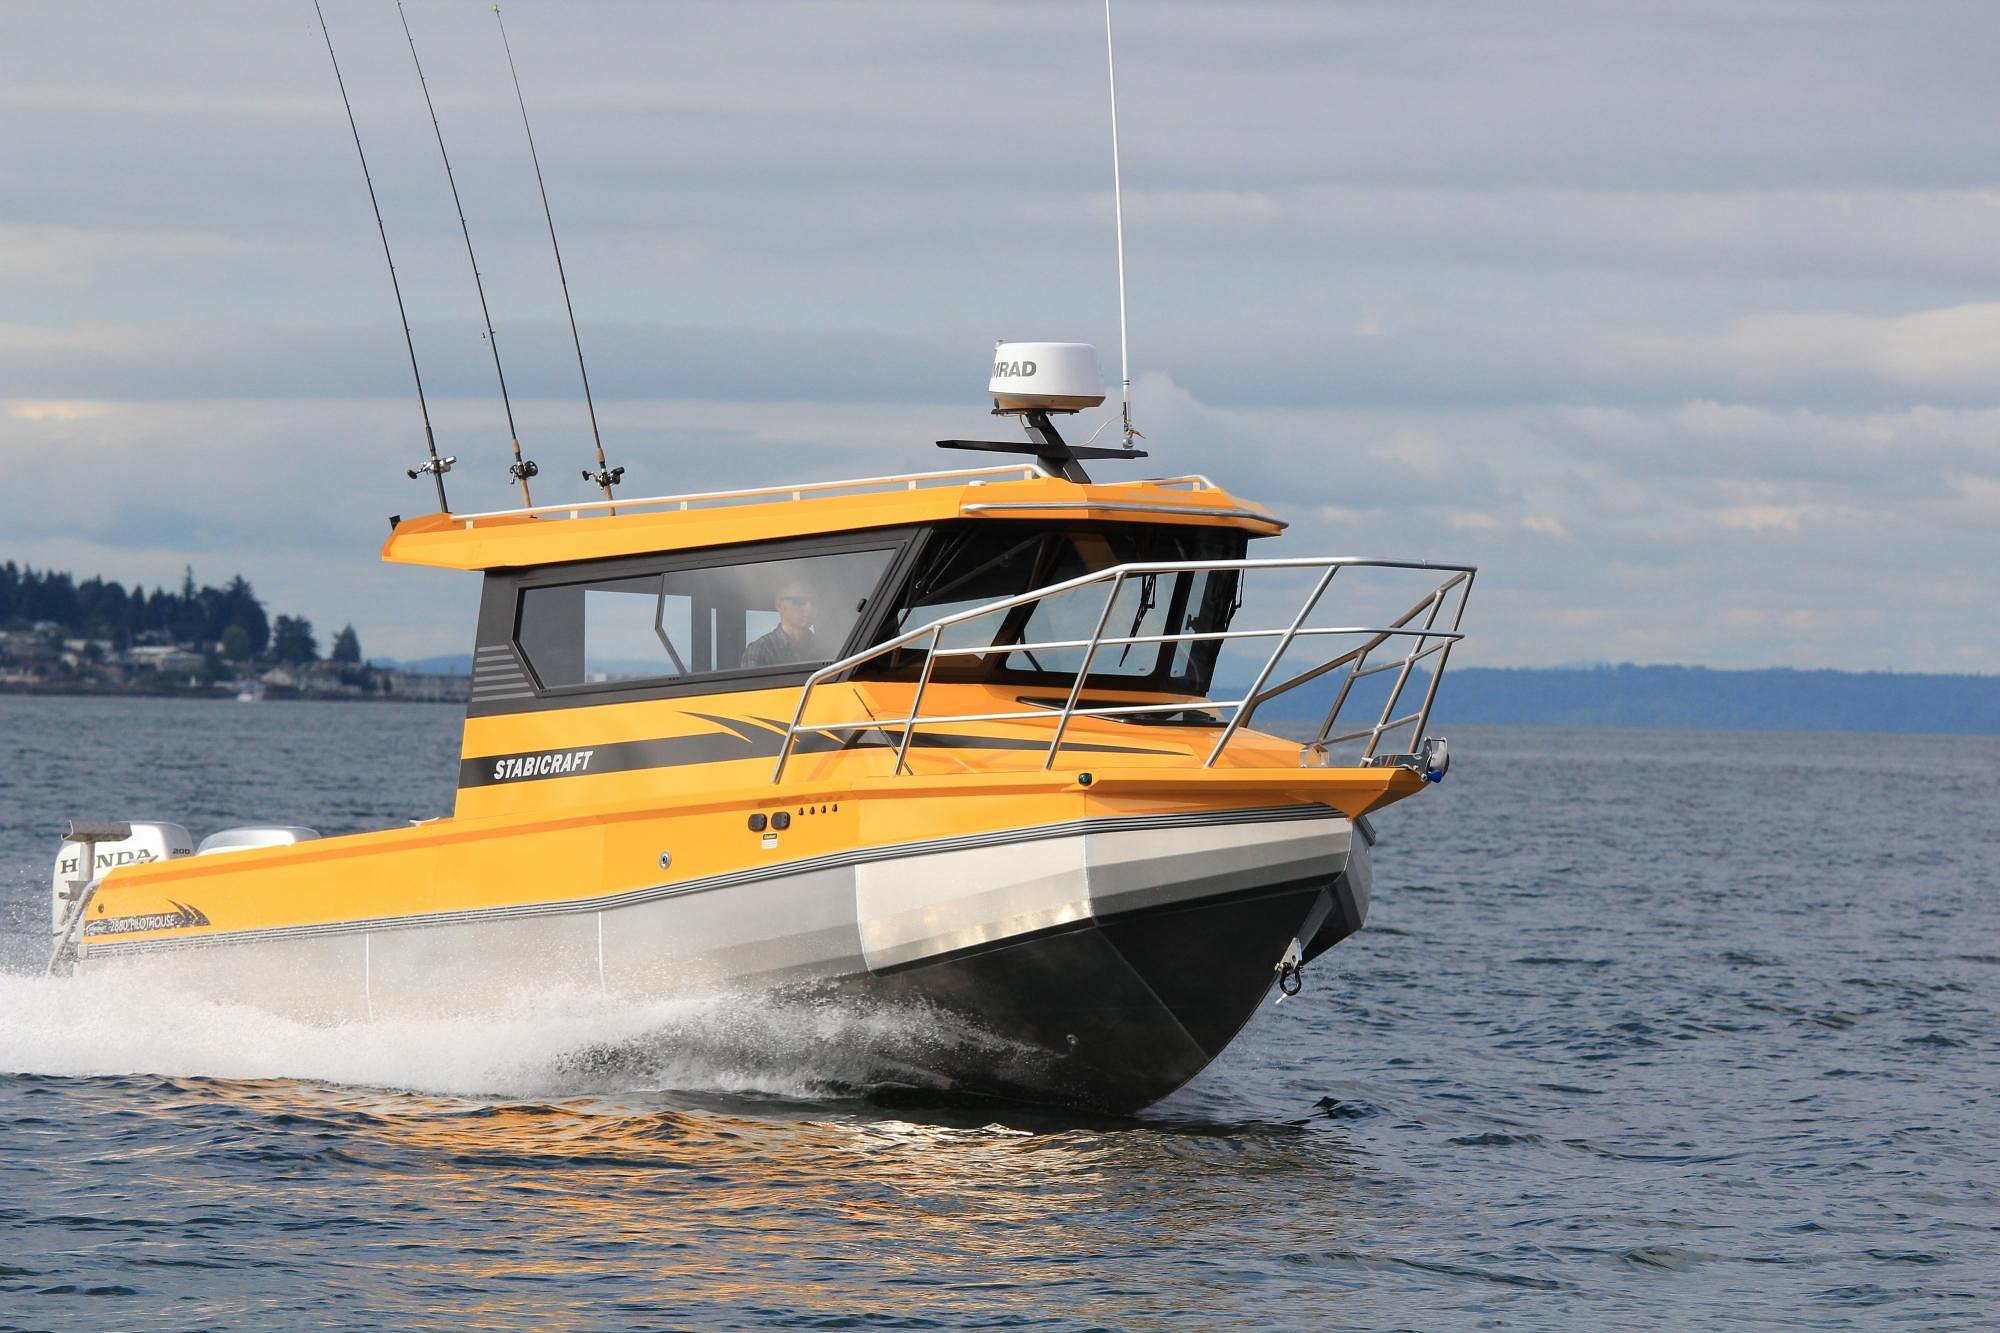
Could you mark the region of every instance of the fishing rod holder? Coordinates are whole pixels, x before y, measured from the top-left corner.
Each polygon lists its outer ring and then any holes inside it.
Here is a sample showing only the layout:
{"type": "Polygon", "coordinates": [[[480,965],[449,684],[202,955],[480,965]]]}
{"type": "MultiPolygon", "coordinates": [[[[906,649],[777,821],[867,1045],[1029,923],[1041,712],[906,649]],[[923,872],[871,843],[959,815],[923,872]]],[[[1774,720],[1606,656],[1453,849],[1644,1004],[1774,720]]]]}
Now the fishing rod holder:
{"type": "Polygon", "coordinates": [[[413,480],[428,475],[433,475],[440,478],[451,470],[456,461],[455,456],[441,457],[433,456],[414,469],[406,469],[406,475],[413,480]]]}

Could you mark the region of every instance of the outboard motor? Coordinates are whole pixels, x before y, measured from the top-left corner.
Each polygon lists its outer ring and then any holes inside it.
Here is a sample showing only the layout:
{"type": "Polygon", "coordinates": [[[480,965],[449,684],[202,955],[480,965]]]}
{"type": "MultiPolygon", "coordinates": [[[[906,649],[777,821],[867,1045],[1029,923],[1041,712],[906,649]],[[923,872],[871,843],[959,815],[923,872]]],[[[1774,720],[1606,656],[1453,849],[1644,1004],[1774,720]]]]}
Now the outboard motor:
{"type": "Polygon", "coordinates": [[[195,849],[196,856],[290,845],[319,838],[315,830],[300,826],[254,825],[224,829],[205,837],[195,849]]]}
{"type": "Polygon", "coordinates": [[[83,893],[109,870],[125,865],[140,864],[194,855],[195,846],[187,829],[176,823],[157,821],[91,822],[73,821],[56,857],[52,878],[52,934],[63,936],[83,893]]]}

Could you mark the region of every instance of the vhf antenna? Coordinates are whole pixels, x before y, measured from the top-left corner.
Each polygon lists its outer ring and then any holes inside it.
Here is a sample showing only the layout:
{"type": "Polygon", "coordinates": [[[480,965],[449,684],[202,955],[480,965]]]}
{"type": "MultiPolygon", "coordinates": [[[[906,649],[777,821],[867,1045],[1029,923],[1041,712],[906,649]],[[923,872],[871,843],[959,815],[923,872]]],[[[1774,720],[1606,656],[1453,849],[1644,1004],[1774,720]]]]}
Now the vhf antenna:
{"type": "Polygon", "coordinates": [[[401,0],[397,0],[397,8],[430,115],[451,193],[456,207],[486,326],[487,340],[491,349],[512,443],[513,460],[508,475],[519,484],[525,505],[532,506],[528,480],[538,474],[538,467],[533,461],[524,459],[512,412],[493,325],[464,213],[442,137],[441,129],[416,50],[401,0]]]}
{"type": "Polygon", "coordinates": [[[430,474],[435,484],[440,512],[450,513],[442,478],[455,462],[455,457],[439,457],[429,416],[409,322],[380,210],[358,133],[358,129],[319,1],[313,1],[334,70],[360,160],[388,266],[419,401],[428,451],[428,460],[417,469],[407,470],[411,479],[430,474]]]}
{"type": "Polygon", "coordinates": [[[1105,13],[1114,177],[1114,218],[1115,222],[1121,354],[1122,431],[1126,449],[1132,448],[1136,438],[1145,438],[1132,426],[1131,413],[1129,346],[1127,331],[1125,269],[1122,218],[1122,188],[1120,173],[1111,0],[1105,0],[1105,13]]]}
{"type": "Polygon", "coordinates": [[[612,486],[622,481],[624,467],[608,468],[599,430],[572,304],[550,206],[517,71],[498,3],[493,8],[500,31],[519,105],[547,223],[573,339],[596,452],[597,471],[583,471],[583,479],[599,486],[606,500],[613,499],[612,486]]]}

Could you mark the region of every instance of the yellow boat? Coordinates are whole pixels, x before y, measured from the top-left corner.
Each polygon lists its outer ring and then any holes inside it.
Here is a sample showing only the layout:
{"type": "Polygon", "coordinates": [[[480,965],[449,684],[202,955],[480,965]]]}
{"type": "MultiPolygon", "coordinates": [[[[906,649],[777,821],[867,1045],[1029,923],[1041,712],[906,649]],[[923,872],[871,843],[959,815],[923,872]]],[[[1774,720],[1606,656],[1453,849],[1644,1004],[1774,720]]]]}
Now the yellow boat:
{"type": "Polygon", "coordinates": [[[394,525],[383,559],[480,572],[483,583],[454,814],[416,825],[321,839],[300,828],[227,829],[198,845],[175,824],[75,825],[57,861],[52,970],[158,972],[188,992],[327,1022],[483,1013],[537,988],[580,988],[636,1001],[695,995],[802,996],[935,1014],[960,1038],[877,1052],[884,1081],[1123,1111],[1156,1101],[1208,1065],[1273,989],[1364,921],[1370,889],[1365,815],[1442,777],[1446,752],[1423,731],[1474,575],[1471,567],[1325,557],[1248,559],[1248,543],[1280,533],[1277,516],[1199,476],[1093,482],[1058,449],[1031,462],[793,486],[414,518],[394,525]],[[1415,604],[1375,625],[1323,624],[1348,584],[1390,575],[1422,580],[1415,604]],[[1311,685],[1338,696],[1289,738],[1251,727],[1252,714],[1311,685]],[[1284,592],[1265,623],[1247,624],[1245,582],[1284,592]],[[1225,689],[1217,663],[1249,649],[1256,671],[1225,689]]]}

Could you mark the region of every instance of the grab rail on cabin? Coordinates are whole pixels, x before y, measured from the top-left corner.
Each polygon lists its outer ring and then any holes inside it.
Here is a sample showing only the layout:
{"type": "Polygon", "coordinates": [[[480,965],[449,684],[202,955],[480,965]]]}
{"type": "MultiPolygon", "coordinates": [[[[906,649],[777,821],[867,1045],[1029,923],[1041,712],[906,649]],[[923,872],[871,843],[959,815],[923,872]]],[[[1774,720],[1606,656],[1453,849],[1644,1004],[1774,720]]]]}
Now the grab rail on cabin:
{"type": "Polygon", "coordinates": [[[803,736],[898,732],[894,772],[903,774],[912,740],[922,728],[975,723],[1054,719],[1053,733],[1042,757],[1042,770],[1052,768],[1075,717],[1136,718],[1206,708],[1231,714],[1202,764],[1212,768],[1262,704],[1345,667],[1331,705],[1315,733],[1300,749],[1300,762],[1325,762],[1331,747],[1366,739],[1359,761],[1364,766],[1394,764],[1426,771],[1425,730],[1452,646],[1464,637],[1459,629],[1476,571],[1474,566],[1342,557],[1127,563],[945,616],[814,671],[802,688],[773,770],[772,781],[778,783],[803,736]],[[1133,581],[1183,574],[1256,570],[1317,571],[1318,579],[1283,626],[1118,635],[1105,633],[1122,592],[1133,581]],[[1078,706],[1092,666],[1102,650],[1151,645],[1240,642],[1261,639],[1278,640],[1241,697],[1185,702],[1078,706]],[[1060,709],[925,715],[923,703],[940,660],[1079,650],[1083,653],[1060,709]],[[834,722],[805,722],[808,705],[817,687],[893,653],[917,647],[925,653],[907,713],[900,717],[856,716],[834,722]],[[1361,569],[1428,571],[1445,577],[1386,625],[1315,626],[1309,622],[1339,572],[1361,569]],[[969,623],[1097,585],[1107,589],[1093,632],[1088,637],[946,646],[947,631],[969,623]],[[1391,670],[1397,673],[1372,721],[1349,720],[1349,729],[1336,733],[1359,681],[1391,670]],[[1275,683],[1270,680],[1293,644],[1317,638],[1345,639],[1351,646],[1275,683]],[[1417,708],[1402,714],[1395,712],[1414,670],[1435,655],[1417,708]],[[1383,740],[1408,729],[1408,751],[1385,753],[1383,740]],[[1392,650],[1371,662],[1370,657],[1391,643],[1392,650]]]}
{"type": "MultiPolygon", "coordinates": [[[[469,529],[482,520],[531,518],[568,519],[649,511],[686,511],[748,502],[826,498],[919,489],[926,486],[975,484],[985,482],[1034,480],[1052,475],[1037,462],[908,473],[831,481],[773,485],[654,497],[584,501],[451,516],[469,529]]],[[[1204,475],[1189,475],[1112,484],[1198,491],[1220,489],[1204,475]]]]}

